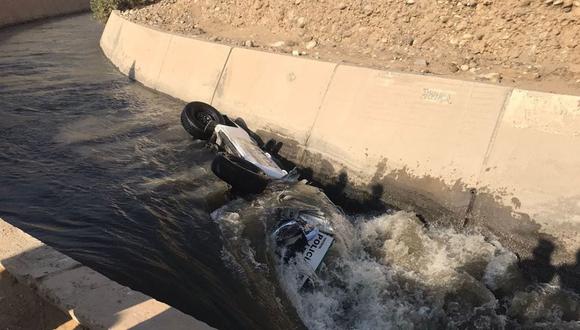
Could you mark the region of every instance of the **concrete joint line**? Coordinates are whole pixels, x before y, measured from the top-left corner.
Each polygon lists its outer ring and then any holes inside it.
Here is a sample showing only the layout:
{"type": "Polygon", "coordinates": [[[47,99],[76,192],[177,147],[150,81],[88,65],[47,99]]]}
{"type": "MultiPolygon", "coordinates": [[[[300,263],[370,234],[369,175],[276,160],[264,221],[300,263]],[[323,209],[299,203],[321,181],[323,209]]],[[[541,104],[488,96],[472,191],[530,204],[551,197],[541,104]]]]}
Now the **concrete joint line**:
{"type": "MultiPolygon", "coordinates": [[[[312,124],[308,131],[307,136],[304,143],[304,151],[308,147],[309,141],[313,130],[318,120],[321,111],[327,96],[329,90],[332,83],[334,79],[335,74],[338,68],[342,64],[342,60],[341,62],[336,62],[334,67],[325,89],[319,105],[318,105],[316,114],[312,124]]],[[[303,151],[302,154],[299,158],[300,164],[304,164],[304,158],[305,154],[303,151]]]]}
{"type": "Polygon", "coordinates": [[[495,142],[501,126],[505,112],[510,101],[514,89],[510,89],[506,96],[499,113],[487,147],[479,174],[476,183],[477,187],[479,188],[480,181],[483,174],[487,165],[492,152],[494,148],[495,142]]]}
{"type": "Polygon", "coordinates": [[[471,217],[474,206],[477,198],[478,188],[480,188],[480,181],[484,173],[494,148],[495,142],[501,126],[505,112],[509,103],[514,89],[513,88],[507,93],[501,108],[499,112],[487,147],[478,176],[476,179],[476,188],[473,188],[470,190],[471,194],[470,201],[465,213],[464,222],[463,226],[465,227],[468,223],[471,217]]]}
{"type": "Polygon", "coordinates": [[[79,263],[76,264],[70,267],[64,268],[54,272],[52,272],[48,274],[43,275],[37,278],[37,281],[40,282],[44,281],[44,280],[63,273],[66,272],[79,268],[83,267],[83,265],[79,263]]]}
{"type": "Polygon", "coordinates": [[[234,48],[235,47],[230,47],[229,51],[223,66],[221,70],[218,78],[217,83],[215,87],[211,97],[210,104],[213,105],[214,98],[217,91],[222,81],[223,74],[226,69],[227,65],[229,61],[230,56],[234,48]]]}
{"type": "Polygon", "coordinates": [[[160,78],[161,73],[163,70],[166,60],[168,52],[174,39],[174,35],[172,34],[170,34],[170,38],[168,42],[167,47],[164,54],[162,58],[161,64],[159,70],[153,83],[154,83],[154,88],[152,89],[158,90],[159,76],[160,78]]]}
{"type": "Polygon", "coordinates": [[[122,48],[118,45],[120,45],[119,40],[123,32],[123,30],[125,26],[125,20],[122,20],[116,35],[113,47],[111,50],[111,55],[109,60],[110,60],[113,65],[119,69],[120,69],[120,65],[118,61],[114,61],[111,59],[116,59],[118,55],[119,49],[122,48]]]}

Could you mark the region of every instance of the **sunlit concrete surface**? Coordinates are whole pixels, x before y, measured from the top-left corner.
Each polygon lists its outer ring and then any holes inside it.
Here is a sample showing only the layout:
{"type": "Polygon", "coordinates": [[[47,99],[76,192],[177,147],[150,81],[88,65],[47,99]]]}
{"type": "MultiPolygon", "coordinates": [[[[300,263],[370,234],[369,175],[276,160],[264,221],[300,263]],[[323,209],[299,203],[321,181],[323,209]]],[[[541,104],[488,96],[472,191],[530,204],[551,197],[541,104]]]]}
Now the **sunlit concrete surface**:
{"type": "MultiPolygon", "coordinates": [[[[204,323],[148,296],[121,285],[51,248],[17,228],[0,219],[0,266],[3,272],[7,272],[23,286],[29,288],[42,299],[31,299],[42,306],[46,306],[56,318],[59,314],[49,304],[57,308],[77,323],[92,329],[213,329],[204,323]]],[[[63,323],[68,320],[63,316],[63,323]]]]}

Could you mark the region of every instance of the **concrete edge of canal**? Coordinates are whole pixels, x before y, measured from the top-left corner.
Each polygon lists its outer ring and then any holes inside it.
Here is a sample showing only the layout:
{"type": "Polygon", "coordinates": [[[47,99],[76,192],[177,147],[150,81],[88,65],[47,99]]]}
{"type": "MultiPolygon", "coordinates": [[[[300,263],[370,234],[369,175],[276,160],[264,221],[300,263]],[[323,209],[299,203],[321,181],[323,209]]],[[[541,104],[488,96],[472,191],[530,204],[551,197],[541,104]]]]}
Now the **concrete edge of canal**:
{"type": "Polygon", "coordinates": [[[122,73],[150,88],[186,101],[206,101],[231,117],[242,116],[252,129],[283,144],[280,155],[312,171],[323,181],[341,179],[342,186],[350,185],[367,191],[372,198],[383,198],[401,209],[415,211],[427,219],[447,221],[459,227],[476,225],[494,235],[506,246],[525,258],[530,256],[540,240],[549,239],[555,246],[554,263],[569,262],[580,248],[580,175],[580,123],[580,96],[555,94],[510,88],[498,85],[379,70],[230,46],[166,32],[128,21],[117,11],[111,14],[100,42],[103,52],[122,73]]]}
{"type": "MultiPolygon", "coordinates": [[[[148,296],[117,283],[48,246],[0,218],[0,270],[6,271],[20,283],[26,286],[45,301],[56,307],[84,327],[94,329],[213,329],[204,323],[148,296]]],[[[2,297],[8,301],[15,297],[2,297]]]]}

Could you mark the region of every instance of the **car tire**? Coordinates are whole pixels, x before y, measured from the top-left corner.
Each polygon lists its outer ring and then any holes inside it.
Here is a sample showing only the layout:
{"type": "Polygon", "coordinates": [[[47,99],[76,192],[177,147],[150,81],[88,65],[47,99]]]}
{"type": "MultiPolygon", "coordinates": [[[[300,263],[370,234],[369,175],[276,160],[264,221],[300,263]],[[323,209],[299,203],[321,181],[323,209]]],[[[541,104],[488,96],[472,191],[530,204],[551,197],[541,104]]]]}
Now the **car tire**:
{"type": "Polygon", "coordinates": [[[212,163],[212,170],[214,174],[231,186],[234,192],[253,194],[261,193],[266,187],[270,180],[257,166],[239,157],[224,153],[218,153],[218,154],[212,163]]]}
{"type": "Polygon", "coordinates": [[[210,105],[202,102],[191,102],[185,106],[181,114],[181,123],[185,130],[195,139],[206,140],[210,138],[213,133],[213,130],[217,124],[224,124],[225,122],[223,115],[210,105]]]}

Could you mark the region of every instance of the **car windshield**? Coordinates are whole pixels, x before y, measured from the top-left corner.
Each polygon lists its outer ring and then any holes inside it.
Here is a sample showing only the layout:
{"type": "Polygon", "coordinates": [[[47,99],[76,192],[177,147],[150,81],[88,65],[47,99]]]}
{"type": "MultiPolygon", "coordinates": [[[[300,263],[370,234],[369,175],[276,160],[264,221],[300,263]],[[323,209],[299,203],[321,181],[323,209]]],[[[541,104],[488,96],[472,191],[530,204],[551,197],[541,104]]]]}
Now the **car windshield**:
{"type": "Polygon", "coordinates": [[[250,141],[246,140],[237,140],[236,142],[239,144],[244,153],[245,153],[253,158],[260,164],[275,168],[279,168],[278,167],[275,162],[270,158],[254,143],[250,141]]]}

